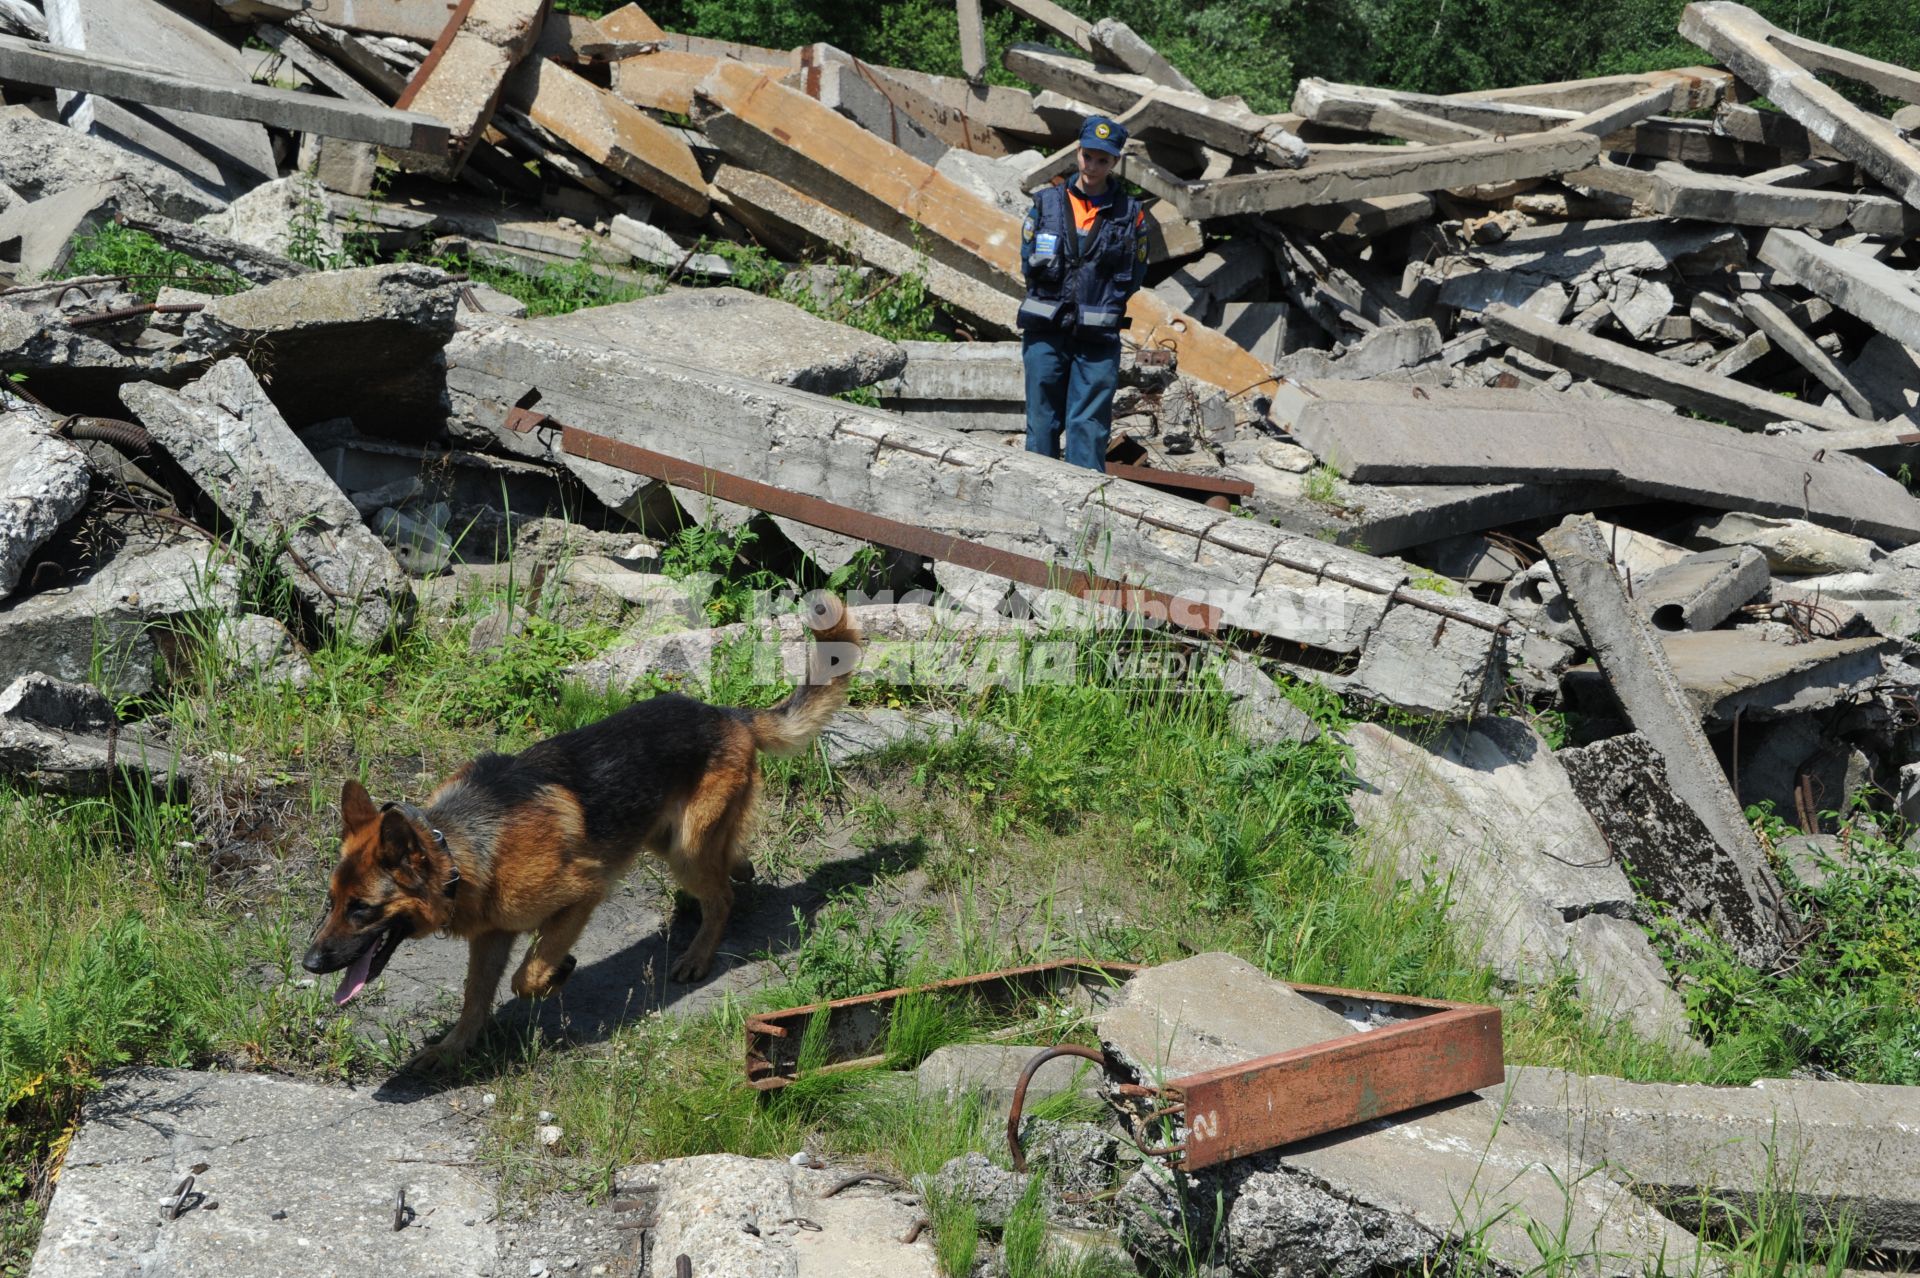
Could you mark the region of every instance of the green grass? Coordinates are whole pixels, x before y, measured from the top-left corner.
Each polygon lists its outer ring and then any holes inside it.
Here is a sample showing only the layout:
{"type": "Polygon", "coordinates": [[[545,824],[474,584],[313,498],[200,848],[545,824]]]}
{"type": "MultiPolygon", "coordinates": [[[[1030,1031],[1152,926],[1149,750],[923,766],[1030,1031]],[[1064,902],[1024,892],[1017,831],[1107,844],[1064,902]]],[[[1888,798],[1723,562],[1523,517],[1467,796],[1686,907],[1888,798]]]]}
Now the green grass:
{"type": "Polygon", "coordinates": [[[109,222],[75,240],[64,274],[69,277],[127,275],[129,289],[146,301],[153,301],[162,287],[169,286],[222,295],[245,290],[250,283],[228,268],[209,264],[186,254],[165,248],[149,234],[109,222]]]}

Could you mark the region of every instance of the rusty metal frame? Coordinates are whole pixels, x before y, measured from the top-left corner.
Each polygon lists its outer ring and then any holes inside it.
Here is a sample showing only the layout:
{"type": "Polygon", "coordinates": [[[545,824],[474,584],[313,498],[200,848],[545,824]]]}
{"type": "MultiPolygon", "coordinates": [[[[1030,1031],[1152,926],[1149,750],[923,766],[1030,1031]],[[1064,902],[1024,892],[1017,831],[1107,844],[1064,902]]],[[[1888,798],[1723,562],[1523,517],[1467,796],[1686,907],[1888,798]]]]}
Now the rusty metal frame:
{"type": "Polygon", "coordinates": [[[554,429],[563,452],[833,532],[966,567],[1034,587],[1059,590],[1199,633],[1216,634],[1223,624],[1220,609],[1210,605],[898,521],[649,450],[556,421],[537,411],[516,407],[508,411],[505,424],[518,433],[554,429]]]}
{"type": "Polygon", "coordinates": [[[1013,968],[748,1016],[745,1023],[747,1082],[757,1090],[772,1092],[799,1078],[798,1059],[802,1042],[817,1016],[824,1014],[826,1061],[812,1072],[821,1073],[870,1067],[884,1062],[884,1053],[874,1050],[885,1041],[892,1005],[905,997],[941,993],[974,993],[989,1002],[1010,1005],[1022,998],[1056,995],[1077,985],[1115,988],[1142,969],[1138,964],[1071,959],[1013,968]]]}
{"type": "MultiPolygon", "coordinates": [[[[1174,1120],[1185,1139],[1146,1152],[1195,1170],[1455,1097],[1504,1080],[1502,1011],[1491,1006],[1290,983],[1289,987],[1338,1012],[1353,1010],[1399,1022],[1173,1080],[1136,1083],[1119,1077],[1111,1063],[1091,1049],[1047,1048],[1037,1055],[1022,1077],[1020,1094],[1038,1067],[1062,1053],[1100,1061],[1119,1095],[1153,1107],[1134,1118],[1136,1135],[1146,1147],[1154,1121],[1174,1120]]],[[[802,1040],[823,1013],[825,1061],[814,1073],[880,1065],[890,1005],[907,996],[969,991],[999,1000],[1050,992],[1075,984],[1116,984],[1144,969],[1137,964],[1063,960],[751,1016],[746,1023],[748,1085],[765,1092],[796,1081],[802,1040]]],[[[1016,1165],[1025,1161],[1019,1138],[1020,1106],[1014,1105],[1008,1125],[1009,1148],[1016,1165]]]]}

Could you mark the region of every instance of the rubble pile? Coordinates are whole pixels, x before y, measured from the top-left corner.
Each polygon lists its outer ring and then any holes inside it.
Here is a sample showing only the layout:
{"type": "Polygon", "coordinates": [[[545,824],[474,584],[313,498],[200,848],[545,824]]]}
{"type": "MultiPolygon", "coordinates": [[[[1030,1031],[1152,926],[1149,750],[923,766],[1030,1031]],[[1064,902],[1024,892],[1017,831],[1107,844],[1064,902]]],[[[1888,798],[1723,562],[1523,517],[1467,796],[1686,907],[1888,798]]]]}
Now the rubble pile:
{"type": "MultiPolygon", "coordinates": [[[[867,608],[866,632],[904,644],[1146,614],[1214,641],[1239,722],[1266,742],[1314,735],[1266,672],[1320,681],[1361,709],[1422,716],[1442,731],[1355,727],[1353,810],[1372,854],[1404,877],[1444,876],[1485,960],[1519,985],[1573,974],[1590,1003],[1687,1050],[1686,1012],[1639,923],[1648,900],[1716,932],[1747,962],[1773,965],[1804,935],[1785,870],[1743,816],[1762,802],[1819,846],[1853,795],[1881,814],[1920,819],[1920,506],[1907,487],[1920,434],[1919,73],[1806,41],[1725,0],[1689,4],[1679,27],[1702,66],[1438,97],[1307,79],[1279,115],[1205,95],[1123,23],[1084,21],[1043,0],[1004,0],[1055,40],[1008,47],[1003,65],[1028,88],[987,83],[977,3],[961,0],[964,79],[869,64],[827,44],[771,50],[663,30],[633,3],[592,21],[537,0],[399,0],[330,7],[257,0],[5,0],[0,17],[0,611],[0,769],[33,783],[90,794],[143,767],[156,787],[188,779],[161,725],[118,723],[109,698],[141,697],[195,644],[272,681],[309,678],[303,648],[335,634],[378,645],[473,583],[564,539],[588,551],[549,583],[614,599],[631,627],[623,644],[575,671],[595,684],[695,670],[731,632],[706,631],[698,586],[659,577],[647,539],[692,521],[726,532],[752,521],[768,554],[830,573],[878,546],[866,583],[921,597],[867,608]],[[1099,111],[1131,131],[1118,173],[1144,195],[1151,228],[1147,285],[1132,297],[1108,472],[1072,468],[1022,450],[1018,227],[1031,192],[1072,172],[1082,119],[1099,111]],[[938,304],[944,341],[886,341],[763,294],[769,259],[793,291],[839,296],[913,276],[938,304]],[[68,270],[79,236],[133,230],[205,266],[148,297],[139,277],[68,270]],[[545,316],[447,263],[572,278],[630,300],[545,316]],[[289,583],[288,628],[243,604],[254,565],[289,583]],[[1907,105],[1884,117],[1826,80],[1907,105]]],[[[474,635],[478,653],[523,624],[509,609],[474,635]]]]}

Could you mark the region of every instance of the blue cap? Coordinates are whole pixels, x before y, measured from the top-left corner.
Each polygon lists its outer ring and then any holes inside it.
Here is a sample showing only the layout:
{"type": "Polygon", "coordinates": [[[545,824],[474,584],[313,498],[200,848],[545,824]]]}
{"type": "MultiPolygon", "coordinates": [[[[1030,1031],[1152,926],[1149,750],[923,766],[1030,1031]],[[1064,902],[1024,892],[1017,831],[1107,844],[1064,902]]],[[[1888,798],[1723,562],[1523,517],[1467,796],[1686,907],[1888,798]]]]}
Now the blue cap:
{"type": "Polygon", "coordinates": [[[1121,156],[1129,134],[1124,126],[1104,116],[1093,116],[1086,120],[1081,131],[1079,145],[1083,148],[1107,153],[1117,157],[1121,156]]]}

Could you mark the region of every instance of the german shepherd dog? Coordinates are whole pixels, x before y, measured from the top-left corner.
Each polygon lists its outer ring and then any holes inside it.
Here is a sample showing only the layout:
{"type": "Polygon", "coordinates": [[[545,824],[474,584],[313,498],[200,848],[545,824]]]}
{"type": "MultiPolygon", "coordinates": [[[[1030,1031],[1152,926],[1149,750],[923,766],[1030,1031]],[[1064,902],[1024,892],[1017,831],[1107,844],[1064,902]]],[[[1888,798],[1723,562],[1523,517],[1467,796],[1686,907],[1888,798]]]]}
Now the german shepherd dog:
{"type": "Polygon", "coordinates": [[[342,1006],[377,976],[407,938],[437,933],[460,936],[470,945],[463,1009],[452,1031],[411,1063],[425,1067],[449,1064],[470,1048],[486,1023],[516,935],[538,932],[512,980],[514,994],[536,999],[554,992],[575,969],[571,949],[598,905],[643,849],[663,858],[672,876],[701,906],[701,927],[669,973],[676,982],[698,981],[707,975],[734,902],[733,884],[754,877],[743,840],[760,788],[757,755],[803,752],[842,705],[864,639],[844,604],[830,596],[814,596],[806,623],[815,632],[805,681],[777,708],[760,711],[715,706],[678,694],[661,695],[512,755],[482,754],[441,783],[422,808],[399,801],[377,806],[360,782],[348,779],[342,790],[343,838],[323,920],[302,962],[315,975],[345,970],[334,1001],[342,1006]]]}

